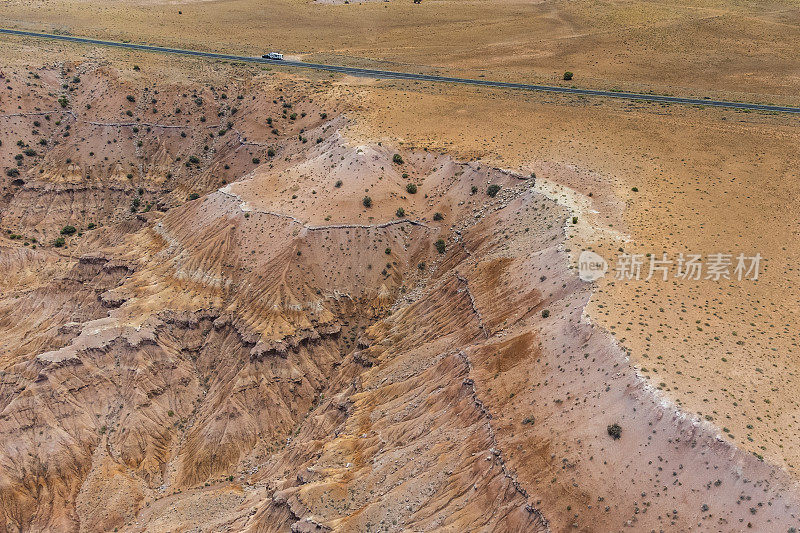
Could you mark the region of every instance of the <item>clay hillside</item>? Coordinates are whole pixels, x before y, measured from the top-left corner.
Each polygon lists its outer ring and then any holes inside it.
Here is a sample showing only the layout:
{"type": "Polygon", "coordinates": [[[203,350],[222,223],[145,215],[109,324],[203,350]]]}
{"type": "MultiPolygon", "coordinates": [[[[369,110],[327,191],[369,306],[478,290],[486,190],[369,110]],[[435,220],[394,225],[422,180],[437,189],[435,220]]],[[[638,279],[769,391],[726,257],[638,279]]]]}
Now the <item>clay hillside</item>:
{"type": "Polygon", "coordinates": [[[0,223],[0,442],[0,529],[4,531],[579,531],[794,530],[800,509],[795,482],[787,473],[719,436],[713,424],[677,408],[630,365],[627,350],[586,315],[595,285],[581,281],[570,264],[569,228],[575,215],[533,175],[390,140],[361,139],[336,85],[283,76],[241,75],[216,83],[149,79],[123,73],[104,62],[81,62],[3,70],[0,223]]]}
{"type": "Polygon", "coordinates": [[[800,527],[800,333],[800,121],[780,106],[800,107],[800,4],[792,0],[3,0],[0,17],[0,533],[23,532],[723,532],[796,533],[800,527]],[[591,280],[579,259],[587,251],[609,267],[606,274],[591,280]],[[699,253],[705,269],[696,277],[678,275],[682,259],[699,253]],[[484,85],[481,80],[557,86],[567,93],[484,85]],[[406,72],[405,78],[366,77],[330,66],[406,72]],[[758,273],[736,278],[738,256],[760,257],[758,273]],[[730,257],[728,276],[707,275],[712,254],[730,257]],[[214,58],[135,47],[139,44],[225,54],[214,58]],[[617,270],[625,257],[642,261],[639,276],[617,270]],[[647,272],[658,258],[672,260],[665,277],[647,272]],[[95,38],[125,46],[71,41],[72,37],[95,38]],[[744,103],[744,107],[706,106],[711,100],[744,103]],[[268,52],[282,52],[284,61],[259,61],[268,52]],[[470,78],[478,84],[451,83],[440,77],[470,78]],[[57,39],[12,32],[46,32],[57,39]]]}

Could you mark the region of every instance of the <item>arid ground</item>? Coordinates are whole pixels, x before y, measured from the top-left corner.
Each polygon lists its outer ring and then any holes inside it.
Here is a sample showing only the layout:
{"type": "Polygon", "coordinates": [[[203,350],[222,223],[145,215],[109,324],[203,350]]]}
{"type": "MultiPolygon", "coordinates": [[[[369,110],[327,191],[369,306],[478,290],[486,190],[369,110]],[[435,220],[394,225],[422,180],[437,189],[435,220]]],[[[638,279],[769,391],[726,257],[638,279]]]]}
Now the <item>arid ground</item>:
{"type": "MultiPolygon", "coordinates": [[[[0,112],[0,366],[0,528],[7,530],[120,530],[397,531],[401,530],[788,531],[800,527],[798,401],[798,119],[792,116],[395,81],[381,81],[2,37],[0,112]],[[616,280],[613,271],[594,284],[578,280],[575,260],[587,248],[614,263],[621,254],[739,254],[763,256],[759,280],[616,280]]],[[[333,62],[557,84],[564,69],[576,72],[575,85],[799,105],[798,8],[794,3],[514,2],[334,2],[66,2],[4,3],[4,26],[254,54],[271,49],[333,62]]]]}

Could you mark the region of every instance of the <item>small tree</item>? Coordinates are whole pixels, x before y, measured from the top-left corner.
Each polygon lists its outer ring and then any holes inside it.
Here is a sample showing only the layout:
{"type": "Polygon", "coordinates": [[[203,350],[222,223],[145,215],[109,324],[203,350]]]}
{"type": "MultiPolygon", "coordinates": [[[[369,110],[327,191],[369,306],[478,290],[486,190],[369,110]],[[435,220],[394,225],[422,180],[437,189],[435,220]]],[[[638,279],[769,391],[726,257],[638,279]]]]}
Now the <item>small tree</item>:
{"type": "Polygon", "coordinates": [[[404,163],[404,161],[400,154],[394,154],[393,157],[393,162],[400,165],[404,163]]]}
{"type": "Polygon", "coordinates": [[[401,207],[399,208],[398,208],[396,212],[396,216],[399,218],[401,218],[405,217],[405,212],[403,208],[401,207]]]}
{"type": "Polygon", "coordinates": [[[496,184],[491,184],[487,189],[487,195],[493,198],[497,195],[501,188],[500,186],[496,184]]]}
{"type": "Polygon", "coordinates": [[[616,423],[607,426],[607,431],[609,435],[615,440],[619,439],[621,436],[622,429],[620,425],[616,423]]]}
{"type": "Polygon", "coordinates": [[[572,80],[573,76],[573,73],[569,71],[566,71],[563,76],[564,81],[568,81],[572,80]]]}
{"type": "Polygon", "coordinates": [[[436,212],[433,217],[434,222],[435,221],[439,221],[443,220],[444,217],[443,216],[440,212],[436,212]]]}
{"type": "Polygon", "coordinates": [[[442,239],[438,239],[434,244],[434,245],[439,253],[441,254],[445,253],[446,249],[446,244],[444,240],[442,239]]]}
{"type": "Polygon", "coordinates": [[[362,200],[362,204],[367,208],[371,208],[372,204],[372,200],[369,196],[365,196],[362,200]]]}
{"type": "Polygon", "coordinates": [[[412,183],[408,183],[406,186],[406,191],[410,194],[414,194],[417,192],[417,188],[416,184],[412,183]]]}
{"type": "Polygon", "coordinates": [[[77,230],[74,226],[70,225],[66,225],[61,229],[60,233],[63,235],[70,235],[75,234],[77,230]]]}

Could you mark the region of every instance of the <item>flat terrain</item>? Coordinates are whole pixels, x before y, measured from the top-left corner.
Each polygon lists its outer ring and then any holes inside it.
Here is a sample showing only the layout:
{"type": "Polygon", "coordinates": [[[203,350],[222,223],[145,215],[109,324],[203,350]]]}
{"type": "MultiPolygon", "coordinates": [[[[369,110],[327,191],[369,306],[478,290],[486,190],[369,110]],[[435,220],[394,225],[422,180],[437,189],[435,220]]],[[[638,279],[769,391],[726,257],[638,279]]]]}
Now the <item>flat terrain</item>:
{"type": "Polygon", "coordinates": [[[800,54],[800,8],[793,1],[709,1],[695,2],[623,1],[553,2],[424,0],[420,5],[398,0],[334,5],[298,0],[276,0],[266,4],[249,0],[166,2],[123,0],[112,2],[49,0],[11,0],[2,6],[4,26],[37,31],[57,31],[109,39],[257,55],[272,49],[319,60],[361,61],[364,66],[442,71],[488,78],[538,82],[557,82],[566,69],[575,72],[575,85],[687,95],[734,96],[741,100],[794,104],[800,85],[800,71],[796,59],[800,54]]]}

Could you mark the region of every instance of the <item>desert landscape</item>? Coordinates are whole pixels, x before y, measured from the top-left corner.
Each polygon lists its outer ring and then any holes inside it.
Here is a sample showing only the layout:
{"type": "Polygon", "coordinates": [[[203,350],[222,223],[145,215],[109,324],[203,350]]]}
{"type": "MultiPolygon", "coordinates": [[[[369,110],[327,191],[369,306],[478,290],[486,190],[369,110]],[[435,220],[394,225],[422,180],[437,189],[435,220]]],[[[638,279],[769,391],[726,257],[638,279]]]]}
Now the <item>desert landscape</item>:
{"type": "MultiPolygon", "coordinates": [[[[0,37],[0,366],[0,531],[795,531],[800,527],[798,367],[798,115],[367,77],[281,66],[185,57],[6,35],[0,37]],[[651,257],[731,255],[728,279],[647,276],[651,257]],[[588,250],[608,261],[607,275],[589,283],[581,277],[580,255],[588,250]],[[737,255],[761,257],[758,279],[733,273],[737,255]],[[640,279],[616,273],[620,259],[635,253],[643,263],[640,279]]],[[[351,2],[222,0],[208,2],[15,0],[2,5],[3,27],[245,55],[282,51],[287,58],[420,73],[796,106],[800,73],[797,50],[800,9],[793,3],[519,2],[351,2]]]]}

